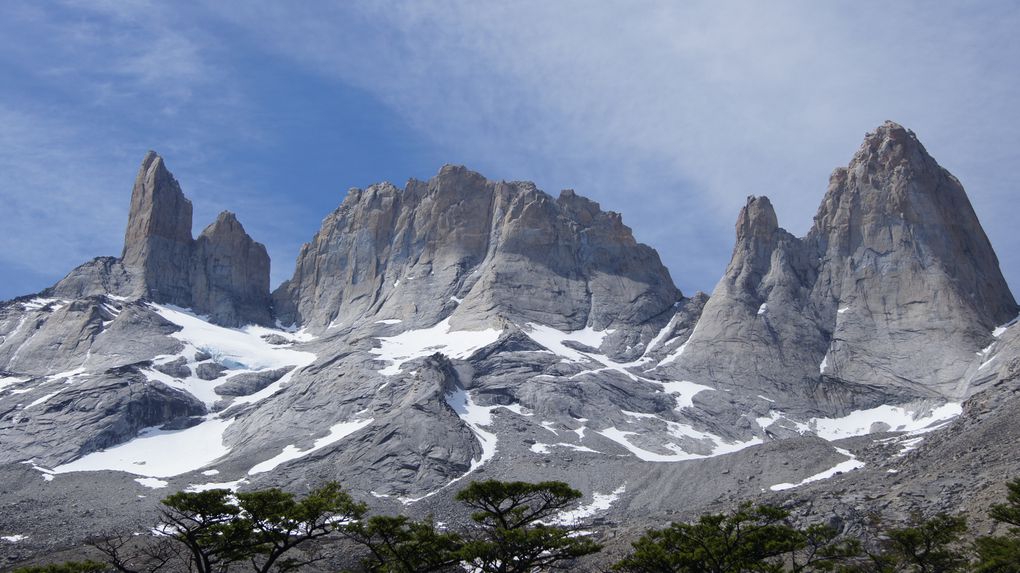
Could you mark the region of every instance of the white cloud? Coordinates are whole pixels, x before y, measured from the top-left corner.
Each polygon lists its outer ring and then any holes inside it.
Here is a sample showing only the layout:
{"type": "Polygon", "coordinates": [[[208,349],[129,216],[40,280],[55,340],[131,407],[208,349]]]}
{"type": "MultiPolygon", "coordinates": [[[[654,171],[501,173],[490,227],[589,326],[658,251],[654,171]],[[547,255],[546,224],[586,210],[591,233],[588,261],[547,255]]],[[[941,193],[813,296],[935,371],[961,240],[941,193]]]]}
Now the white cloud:
{"type": "Polygon", "coordinates": [[[1008,4],[959,7],[926,3],[788,3],[556,2],[499,3],[452,1],[393,5],[309,3],[285,7],[273,2],[220,14],[263,40],[268,47],[317,72],[373,91],[451,153],[450,161],[462,161],[492,177],[531,178],[551,191],[568,185],[616,210],[666,257],[681,285],[708,288],[721,273],[732,244],[732,223],[746,194],[768,194],[776,204],[782,224],[798,234],[806,232],[833,168],[847,163],[866,131],[891,118],[916,130],[931,152],[962,179],[1016,284],[1020,269],[1009,217],[1009,164],[1020,158],[1020,123],[1013,105],[1020,51],[1014,32],[1020,22],[1017,10],[1008,4]]]}
{"type": "MultiPolygon", "coordinates": [[[[10,4],[0,29],[0,64],[42,85],[29,87],[41,93],[85,94],[88,106],[63,109],[59,103],[21,101],[1,86],[0,187],[17,236],[0,239],[0,258],[57,274],[96,254],[117,254],[132,172],[145,148],[161,151],[196,204],[196,232],[222,208],[238,211],[248,230],[271,249],[276,280],[289,273],[298,245],[316,230],[291,228],[301,204],[282,190],[251,189],[237,172],[251,167],[217,152],[224,140],[268,141],[238,75],[264,57],[277,58],[339,87],[356,86],[384,102],[434,143],[448,162],[465,164],[493,178],[532,179],[550,193],[569,186],[622,214],[639,239],[657,248],[683,290],[710,289],[729,258],[736,213],[747,194],[769,194],[785,227],[798,234],[806,232],[833,168],[847,163],[866,131],[891,118],[915,130],[933,155],[963,181],[1014,286],[1020,283],[1020,254],[1012,222],[1015,198],[1013,167],[1020,161],[1020,121],[1013,97],[1020,85],[1020,11],[1008,3],[956,6],[947,3],[817,2],[471,2],[249,2],[243,10],[217,2],[185,6],[148,2],[71,1],[58,10],[28,2],[10,4]],[[50,197],[64,214],[41,219],[39,197],[50,197]],[[47,234],[29,228],[40,220],[47,221],[47,234]],[[235,53],[254,47],[267,53],[235,53]]],[[[337,174],[337,203],[348,185],[365,184],[337,174]]]]}

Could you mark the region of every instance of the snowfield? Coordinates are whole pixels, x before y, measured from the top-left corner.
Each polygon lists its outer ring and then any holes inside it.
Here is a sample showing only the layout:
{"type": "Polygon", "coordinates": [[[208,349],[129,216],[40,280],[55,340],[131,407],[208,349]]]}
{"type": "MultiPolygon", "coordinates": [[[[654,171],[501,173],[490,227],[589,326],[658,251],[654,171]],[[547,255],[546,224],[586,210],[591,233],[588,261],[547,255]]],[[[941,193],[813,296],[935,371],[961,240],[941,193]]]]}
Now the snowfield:
{"type": "Polygon", "coordinates": [[[199,424],[183,430],[169,431],[150,428],[141,431],[137,437],[123,444],[89,454],[72,462],[52,468],[52,473],[57,474],[86,471],[101,471],[108,470],[121,471],[141,476],[160,478],[170,477],[198,470],[230,452],[223,442],[223,434],[233,421],[209,418],[199,424]]]}
{"type": "Polygon", "coordinates": [[[502,330],[488,329],[477,331],[452,331],[449,317],[429,328],[406,331],[394,336],[377,338],[381,345],[370,352],[379,356],[378,360],[389,362],[388,366],[378,370],[382,375],[391,376],[399,373],[403,364],[411,360],[428,356],[440,352],[453,359],[464,359],[476,351],[497,341],[502,334],[502,330]]]}

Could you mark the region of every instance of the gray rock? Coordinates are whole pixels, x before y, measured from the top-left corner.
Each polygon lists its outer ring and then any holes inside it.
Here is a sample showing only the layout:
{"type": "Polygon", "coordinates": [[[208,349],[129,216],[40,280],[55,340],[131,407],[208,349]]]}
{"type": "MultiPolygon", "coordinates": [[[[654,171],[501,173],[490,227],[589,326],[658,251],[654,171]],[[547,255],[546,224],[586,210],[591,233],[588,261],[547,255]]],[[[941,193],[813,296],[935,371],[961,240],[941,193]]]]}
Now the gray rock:
{"type": "Polygon", "coordinates": [[[259,372],[249,372],[232,375],[224,382],[214,389],[219,395],[226,396],[244,396],[253,394],[267,387],[271,384],[277,381],[293,369],[293,367],[286,367],[278,369],[259,372]]]}
{"type": "MultiPolygon", "coordinates": [[[[1015,317],[1016,306],[959,184],[933,162],[910,132],[890,123],[869,136],[847,170],[837,170],[811,233],[800,239],[781,229],[769,200],[751,197],[738,218],[735,255],[712,296],[681,297],[653,250],[637,243],[617,216],[568,191],[555,200],[526,182],[492,182],[466,169],[447,166],[428,182],[411,181],[402,191],[386,183],[351,192],[300,254],[293,278],[274,293],[275,318],[265,297],[263,251],[227,213],[192,243],[187,287],[193,309],[229,326],[278,318],[303,332],[239,331],[190,343],[146,301],[123,300],[118,293],[144,278],[139,266],[102,258],[78,268],[42,298],[30,296],[0,305],[0,466],[0,474],[18,480],[31,456],[51,465],[131,439],[142,426],[181,431],[207,418],[224,421],[224,455],[205,468],[169,480],[171,488],[244,479],[243,488],[279,486],[302,492],[334,478],[374,507],[453,522],[469,519],[452,499],[470,479],[566,480],[589,496],[621,492],[596,529],[616,524],[621,548],[644,528],[753,500],[791,503],[800,519],[823,506],[846,531],[858,526],[860,515],[884,502],[899,516],[980,496],[964,479],[970,471],[977,489],[1016,472],[1012,429],[1020,364],[1016,325],[992,337],[991,328],[1015,317]],[[892,403],[923,410],[965,397],[964,415],[948,428],[916,436],[874,434],[830,442],[811,435],[810,418],[892,403]],[[316,358],[303,367],[227,373],[220,364],[268,341],[267,353],[311,352],[316,358]],[[802,505],[769,486],[799,482],[847,460],[846,450],[866,462],[865,468],[797,487],[802,505]],[[194,390],[216,413],[206,414],[202,401],[157,381],[194,390]],[[897,458],[907,438],[925,440],[916,451],[897,458]],[[199,380],[166,380],[195,371],[199,380]],[[500,330],[482,343],[480,329],[500,330]]],[[[82,490],[78,474],[59,474],[44,494],[20,482],[0,492],[0,507],[38,507],[47,521],[61,518],[40,499],[63,499],[82,490]]],[[[157,241],[136,257],[169,266],[173,249],[157,241]]],[[[147,167],[139,185],[174,191],[170,181],[147,167]]],[[[103,527],[146,520],[118,505],[103,527]]],[[[51,544],[77,544],[88,531],[79,527],[51,544]]],[[[8,510],[0,509],[4,522],[33,527],[8,510]]],[[[98,477],[124,487],[124,476],[110,471],[98,477]]],[[[32,534],[44,540],[51,524],[41,522],[32,534]]]]}
{"type": "Polygon", "coordinates": [[[230,326],[242,326],[246,324],[269,324],[271,320],[269,285],[270,263],[265,247],[251,238],[231,212],[224,212],[193,241],[192,236],[192,206],[159,155],[150,151],[143,160],[132,192],[130,213],[122,258],[100,257],[77,268],[54,286],[44,291],[40,296],[73,299],[103,295],[111,295],[178,305],[209,316],[214,323],[230,326]]]}
{"type": "Polygon", "coordinates": [[[228,369],[222,365],[212,362],[202,362],[195,367],[195,376],[203,380],[211,381],[223,376],[228,369]]]}
{"type": "Polygon", "coordinates": [[[284,324],[298,323],[320,333],[331,325],[348,326],[372,316],[402,320],[413,325],[430,326],[453,311],[452,323],[478,326],[504,318],[515,323],[535,322],[566,330],[578,330],[590,325],[598,330],[642,323],[663,313],[681,297],[656,254],[651,248],[637,243],[617,214],[602,212],[597,204],[566,190],[557,201],[526,182],[493,182],[461,167],[446,166],[429,182],[411,180],[403,191],[387,183],[351,191],[340,207],[325,219],[318,235],[301,249],[295,272],[273,295],[277,315],[284,324]]]}
{"type": "Polygon", "coordinates": [[[193,250],[192,229],[192,204],[184,195],[178,182],[166,168],[161,157],[151,150],[144,158],[132,191],[130,212],[122,258],[124,267],[141,275],[143,291],[135,294],[157,301],[188,307],[192,303],[191,276],[193,250]]]}
{"type": "Polygon", "coordinates": [[[161,364],[157,364],[153,366],[154,369],[174,378],[185,378],[191,376],[191,370],[187,365],[187,360],[183,357],[179,357],[172,361],[161,364]]]}
{"type": "Polygon", "coordinates": [[[34,458],[37,464],[47,467],[69,462],[83,455],[124,442],[134,437],[142,428],[159,426],[182,417],[200,416],[206,412],[204,406],[189,394],[146,380],[136,367],[128,366],[99,373],[82,375],[73,385],[60,380],[43,380],[27,393],[16,395],[17,402],[7,397],[0,399],[0,431],[5,447],[0,450],[0,463],[11,463],[34,458]]]}
{"type": "Polygon", "coordinates": [[[251,323],[266,324],[271,323],[269,287],[270,261],[265,247],[250,238],[232,212],[222,212],[216,221],[205,229],[195,242],[194,257],[194,266],[192,270],[192,300],[194,311],[211,316],[210,320],[216,323],[231,326],[240,326],[251,323]]]}
{"type": "Polygon", "coordinates": [[[270,334],[264,335],[261,338],[270,344],[275,345],[279,345],[290,344],[290,340],[283,336],[278,334],[270,334]]]}
{"type": "Polygon", "coordinates": [[[966,386],[960,383],[976,352],[991,342],[991,329],[1015,316],[1018,308],[999,270],[996,258],[959,182],[927,154],[912,132],[890,122],[871,133],[846,169],[836,169],[811,231],[801,240],[779,228],[773,208],[766,198],[749,198],[737,221],[737,244],[730,264],[708,303],[697,328],[670,374],[751,389],[764,383],[831,412],[877,404],[899,397],[940,397],[956,399],[966,394],[966,386]]]}
{"type": "Polygon", "coordinates": [[[40,296],[51,298],[74,299],[110,294],[122,297],[130,297],[138,290],[141,277],[125,268],[121,260],[113,257],[99,257],[78,267],[55,285],[43,291],[40,296]]]}

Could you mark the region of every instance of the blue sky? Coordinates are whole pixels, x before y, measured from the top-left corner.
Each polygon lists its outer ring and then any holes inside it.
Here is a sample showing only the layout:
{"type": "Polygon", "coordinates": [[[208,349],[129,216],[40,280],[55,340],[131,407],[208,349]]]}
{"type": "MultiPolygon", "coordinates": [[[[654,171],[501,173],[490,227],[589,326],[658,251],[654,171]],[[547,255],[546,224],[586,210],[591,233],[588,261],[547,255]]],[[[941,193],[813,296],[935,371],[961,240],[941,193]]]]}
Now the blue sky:
{"type": "Polygon", "coordinates": [[[351,187],[429,177],[444,163],[464,164],[494,179],[531,179],[551,194],[570,187],[621,213],[639,240],[656,247],[683,292],[712,289],[731,255],[734,219],[747,194],[770,196],[783,226],[800,236],[808,230],[833,168],[847,163],[866,132],[889,118],[915,130],[930,152],[963,182],[1014,289],[1020,284],[1020,243],[1016,228],[1020,154],[1020,10],[1015,3],[849,2],[293,2],[9,2],[0,4],[0,252],[0,299],[38,291],[92,256],[120,254],[134,172],[147,149],[160,151],[195,205],[195,233],[228,208],[272,254],[274,286],[291,274],[297,251],[351,187]]]}

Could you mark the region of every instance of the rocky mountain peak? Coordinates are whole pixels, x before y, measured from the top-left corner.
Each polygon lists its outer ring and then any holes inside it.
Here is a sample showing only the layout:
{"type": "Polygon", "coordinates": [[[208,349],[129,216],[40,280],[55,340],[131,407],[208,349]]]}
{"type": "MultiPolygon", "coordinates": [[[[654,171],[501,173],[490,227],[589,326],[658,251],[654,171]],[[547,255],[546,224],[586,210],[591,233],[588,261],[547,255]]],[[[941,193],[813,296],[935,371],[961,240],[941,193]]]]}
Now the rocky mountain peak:
{"type": "Polygon", "coordinates": [[[192,272],[192,304],[196,311],[208,315],[215,323],[233,326],[239,326],[253,322],[265,325],[271,321],[269,290],[270,261],[266,248],[252,239],[232,212],[224,211],[203,231],[195,242],[192,272]]]}
{"type": "Polygon", "coordinates": [[[429,181],[410,180],[403,191],[384,183],[350,193],[340,208],[327,218],[314,240],[303,248],[293,278],[274,293],[274,305],[284,323],[298,322],[315,329],[350,324],[372,316],[418,322],[428,327],[451,313],[455,323],[481,325],[506,318],[552,325],[566,330],[581,329],[593,321],[601,328],[619,318],[636,323],[665,311],[680,297],[654,250],[638,244],[616,214],[602,212],[597,203],[566,191],[557,201],[528,182],[491,181],[465,167],[446,165],[429,181]],[[628,304],[614,304],[622,280],[633,292],[626,293],[628,304]]]}
{"type": "Polygon", "coordinates": [[[167,169],[162,158],[151,150],[146,155],[139,170],[132,192],[128,223],[122,257],[124,267],[142,277],[137,294],[160,301],[187,306],[190,302],[190,278],[192,235],[192,204],[184,195],[178,182],[167,169]]]}
{"type": "Polygon", "coordinates": [[[738,216],[736,226],[736,237],[738,242],[753,240],[771,241],[772,236],[779,228],[777,216],[773,206],[768,198],[764,196],[749,196],[746,201],[738,216]]]}
{"type": "Polygon", "coordinates": [[[887,392],[959,398],[966,390],[960,382],[975,352],[990,344],[992,329],[1016,316],[1017,306],[999,270],[998,261],[960,182],[928,155],[914,133],[891,121],[868,133],[847,167],[835,170],[808,236],[798,239],[778,227],[774,210],[766,198],[750,197],[737,219],[737,241],[729,267],[710,299],[680,364],[691,379],[727,380],[747,385],[768,381],[780,387],[809,389],[825,381],[824,394],[811,399],[847,400],[846,392],[887,392]]]}
{"type": "Polygon", "coordinates": [[[197,240],[192,239],[192,204],[185,196],[180,185],[157,153],[149,151],[144,158],[134,184],[122,258],[102,257],[81,265],[44,293],[49,296],[76,298],[108,294],[193,308],[197,312],[210,315],[212,322],[232,326],[270,322],[269,279],[269,258],[265,248],[251,238],[233,213],[224,210],[201,234],[197,240]]]}
{"type": "Polygon", "coordinates": [[[862,288],[877,287],[868,292],[879,293],[881,284],[872,285],[870,281],[889,283],[891,270],[932,277],[925,283],[934,289],[937,283],[946,289],[941,296],[949,295],[976,315],[983,329],[989,329],[1014,317],[1017,307],[999,268],[998,260],[961,183],[929,155],[914,133],[893,122],[887,122],[868,135],[846,169],[835,172],[809,235],[826,261],[847,263],[854,269],[844,281],[833,282],[831,295],[840,298],[862,288]]]}

